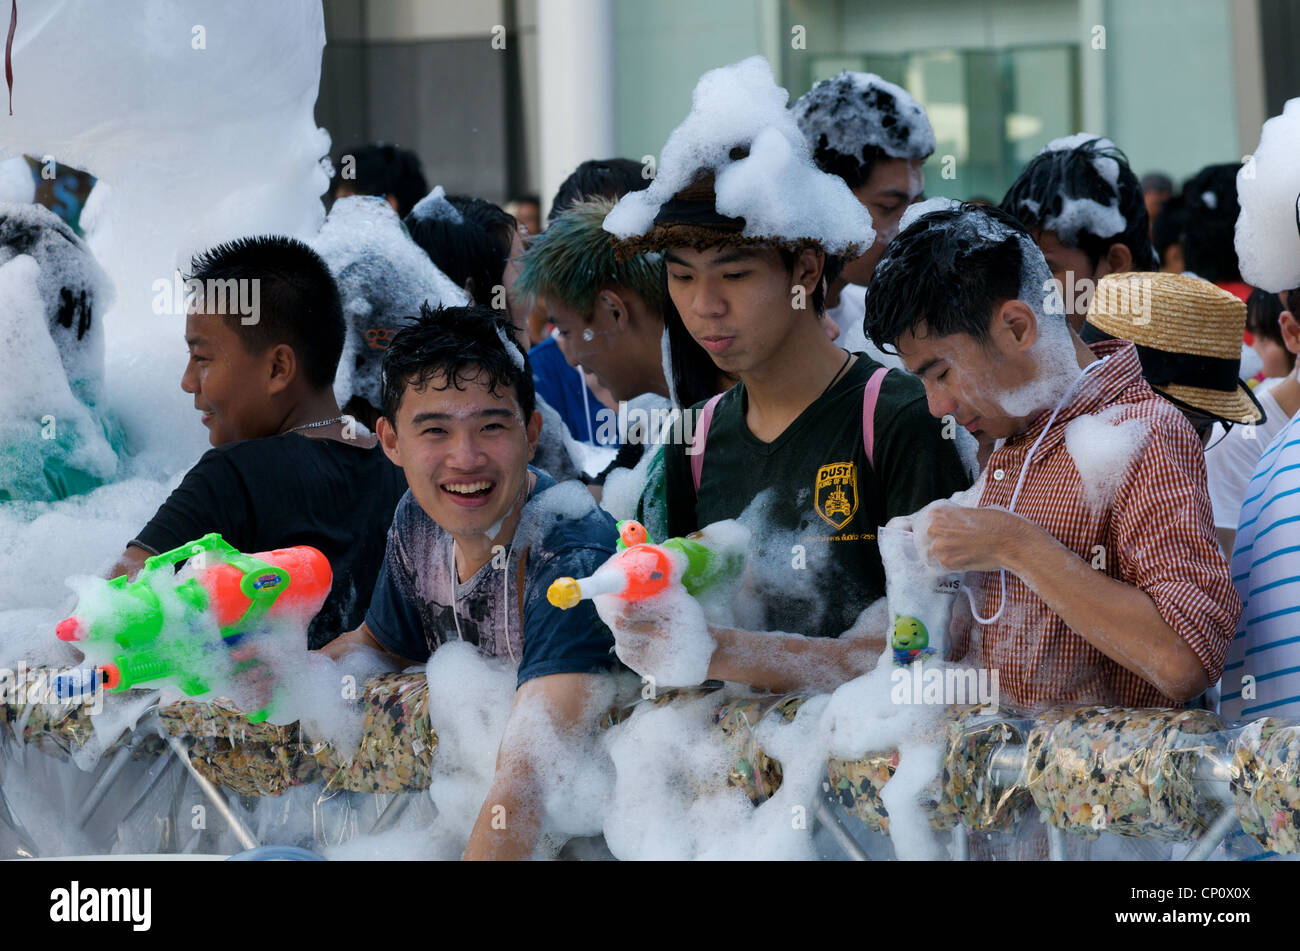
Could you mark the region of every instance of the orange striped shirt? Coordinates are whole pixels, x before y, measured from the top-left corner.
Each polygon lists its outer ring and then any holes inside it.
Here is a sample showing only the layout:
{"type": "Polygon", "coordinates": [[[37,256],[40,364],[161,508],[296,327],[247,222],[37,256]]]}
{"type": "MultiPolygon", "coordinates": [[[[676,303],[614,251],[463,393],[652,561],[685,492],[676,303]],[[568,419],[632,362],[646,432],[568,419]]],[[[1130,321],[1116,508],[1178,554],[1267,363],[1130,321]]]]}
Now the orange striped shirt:
{"type": "MultiPolygon", "coordinates": [[[[1135,346],[1125,341],[1105,341],[1090,348],[1106,361],[1084,377],[1035,452],[1013,511],[1038,525],[1095,569],[1146,592],[1163,619],[1195,651],[1212,683],[1220,677],[1242,606],[1216,539],[1202,447],[1194,429],[1177,408],[1154,392],[1143,378],[1135,346]],[[1086,483],[1067,446],[1066,434],[1073,420],[1110,409],[1106,423],[1142,422],[1125,428],[1137,436],[1137,447],[1126,462],[1121,452],[1107,474],[1113,491],[1098,494],[1097,463],[1104,453],[1084,453],[1086,424],[1071,437],[1091,477],[1086,483]]],[[[998,669],[1000,693],[1007,705],[1024,710],[1070,701],[1138,706],[1181,706],[1148,681],[1103,654],[1070,628],[1018,576],[1005,572],[1006,605],[999,619],[988,625],[973,622],[966,597],[958,597],[953,620],[953,656],[976,666],[998,669]]],[[[993,450],[984,473],[980,507],[1008,507],[1026,457],[1046,425],[1051,412],[1043,412],[1027,430],[993,450]]],[[[991,617],[1001,605],[999,571],[967,573],[966,578],[980,616],[991,617]]]]}

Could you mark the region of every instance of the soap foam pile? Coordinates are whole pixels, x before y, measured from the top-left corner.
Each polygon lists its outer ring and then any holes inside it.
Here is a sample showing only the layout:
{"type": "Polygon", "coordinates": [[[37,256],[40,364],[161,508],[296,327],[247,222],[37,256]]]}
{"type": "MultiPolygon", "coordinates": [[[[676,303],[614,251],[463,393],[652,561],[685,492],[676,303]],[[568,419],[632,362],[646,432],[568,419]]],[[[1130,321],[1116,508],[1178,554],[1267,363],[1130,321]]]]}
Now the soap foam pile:
{"type": "Polygon", "coordinates": [[[1096,414],[1077,417],[1068,424],[1065,433],[1066,447],[1082,479],[1086,501],[1094,512],[1108,507],[1134,458],[1139,454],[1150,434],[1150,423],[1143,419],[1122,419],[1126,409],[1121,406],[1112,406],[1096,414]]]}
{"type": "Polygon", "coordinates": [[[56,215],[39,205],[0,203],[0,339],[7,357],[7,379],[0,396],[0,498],[55,499],[57,484],[67,484],[75,491],[81,478],[95,485],[115,475],[118,461],[109,437],[110,424],[103,405],[104,351],[103,315],[112,299],[112,285],[84,244],[56,215]]]}
{"type": "Polygon", "coordinates": [[[15,35],[13,56],[20,69],[39,79],[17,89],[0,157],[49,154],[100,179],[82,214],[88,245],[116,288],[116,304],[104,321],[107,409],[124,424],[132,454],[166,461],[169,474],[191,464],[206,441],[178,381],[186,361],[182,319],[169,289],[193,253],[225,240],[251,234],[286,234],[306,239],[316,232],[325,214],[320,200],[329,180],[319,160],[328,153],[329,138],[312,119],[325,37],[321,4],[302,0],[267,5],[256,0],[235,0],[205,13],[200,27],[186,5],[87,5],[67,0],[53,0],[33,7],[15,35]],[[94,38],[98,55],[88,55],[87,38],[94,38]],[[222,148],[212,147],[218,129],[222,148]]]}
{"type": "MultiPolygon", "coordinates": [[[[385,199],[369,196],[349,196],[337,200],[312,244],[332,272],[338,285],[348,332],[334,387],[341,406],[354,394],[379,407],[382,401],[378,358],[394,331],[419,314],[421,303],[431,307],[465,305],[467,296],[438,269],[420,247],[411,240],[399,218],[385,199]]],[[[422,205],[433,197],[426,196],[422,205]]]]}
{"type": "Polygon", "coordinates": [[[745,237],[817,240],[828,253],[841,253],[852,245],[860,251],[870,247],[875,237],[870,216],[841,179],[821,173],[812,162],[805,139],[787,105],[788,91],[776,85],[770,64],[759,56],[705,73],[694,90],[692,111],[670,136],[661,153],[657,175],[648,189],[624,196],[605,220],[605,229],[622,239],[650,232],[660,206],[689,184],[701,167],[716,170],[716,208],[722,215],[745,218],[745,237]],[[748,157],[732,160],[729,153],[736,147],[748,148],[748,157]]]}
{"type": "Polygon", "coordinates": [[[1236,229],[1235,244],[1243,279],[1253,285],[1275,293],[1300,287],[1300,225],[1296,222],[1300,209],[1300,133],[1300,97],[1286,102],[1282,114],[1265,122],[1252,161],[1247,161],[1237,175],[1237,196],[1241,207],[1236,229]]]}

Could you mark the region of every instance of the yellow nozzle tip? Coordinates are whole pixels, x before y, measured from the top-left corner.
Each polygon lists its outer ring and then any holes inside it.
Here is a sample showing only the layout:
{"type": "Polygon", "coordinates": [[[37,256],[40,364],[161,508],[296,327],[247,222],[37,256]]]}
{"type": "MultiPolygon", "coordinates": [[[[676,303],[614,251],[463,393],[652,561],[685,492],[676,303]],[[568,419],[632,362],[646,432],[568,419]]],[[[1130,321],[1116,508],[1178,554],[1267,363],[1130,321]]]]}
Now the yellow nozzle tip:
{"type": "Polygon", "coordinates": [[[548,601],[555,607],[566,610],[575,606],[581,601],[581,591],[576,579],[569,577],[563,577],[555,580],[549,587],[547,593],[548,601]]]}

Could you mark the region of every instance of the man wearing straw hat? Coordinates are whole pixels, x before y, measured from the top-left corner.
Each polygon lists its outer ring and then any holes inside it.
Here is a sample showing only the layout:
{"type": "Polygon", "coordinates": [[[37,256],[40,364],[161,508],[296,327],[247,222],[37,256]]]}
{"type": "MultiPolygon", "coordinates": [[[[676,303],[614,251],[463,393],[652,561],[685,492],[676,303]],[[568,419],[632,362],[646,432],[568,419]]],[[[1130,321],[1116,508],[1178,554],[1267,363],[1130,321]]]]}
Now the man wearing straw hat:
{"type": "Polygon", "coordinates": [[[958,423],[996,441],[980,482],[976,509],[940,502],[913,520],[933,559],[946,570],[966,572],[951,631],[952,654],[1000,671],[1001,694],[1014,707],[1029,709],[1069,701],[1137,706],[1177,706],[1201,693],[1220,676],[1240,604],[1215,539],[1201,446],[1187,420],[1143,380],[1136,346],[1118,339],[1088,346],[1073,332],[1054,296],[1041,294],[1049,267],[1029,235],[1004,211],[967,205],[923,214],[889,245],[867,295],[866,330],[879,346],[895,346],[908,370],[923,379],[933,415],[954,415],[958,423]]]}
{"type": "Polygon", "coordinates": [[[1203,445],[1207,445],[1215,423],[1230,427],[1235,424],[1258,425],[1267,417],[1248,385],[1239,379],[1240,339],[1245,327],[1245,305],[1238,297],[1200,278],[1184,274],[1131,272],[1103,277],[1098,284],[1079,337],[1089,345],[1108,340],[1128,340],[1136,345],[1144,377],[1154,390],[1178,407],[1197,431],[1203,445]]]}
{"type": "MultiPolygon", "coordinates": [[[[1248,385],[1238,378],[1240,363],[1239,341],[1245,326],[1246,307],[1237,296],[1191,274],[1133,273],[1106,276],[1099,282],[1080,336],[1088,345],[1117,338],[1135,343],[1145,378],[1155,391],[1177,406],[1192,424],[1207,448],[1216,423],[1225,431],[1239,423],[1250,428],[1229,447],[1221,446],[1222,436],[1206,457],[1212,500],[1215,492],[1214,464],[1231,464],[1228,451],[1253,444],[1262,449],[1272,433],[1260,440],[1253,428],[1271,421],[1248,385]]],[[[1230,530],[1215,522],[1221,544],[1229,554],[1235,526],[1235,507],[1230,530]]]]}

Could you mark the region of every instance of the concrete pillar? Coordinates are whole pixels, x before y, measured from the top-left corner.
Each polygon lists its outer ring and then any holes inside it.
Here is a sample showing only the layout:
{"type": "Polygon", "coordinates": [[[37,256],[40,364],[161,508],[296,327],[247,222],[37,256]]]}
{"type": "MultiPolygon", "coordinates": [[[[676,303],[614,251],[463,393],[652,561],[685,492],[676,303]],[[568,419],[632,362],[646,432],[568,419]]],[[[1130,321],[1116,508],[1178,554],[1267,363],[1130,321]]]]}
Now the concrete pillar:
{"type": "Polygon", "coordinates": [[[581,161],[615,156],[616,144],[615,105],[615,15],[612,0],[546,0],[539,4],[537,13],[539,130],[542,210],[545,216],[557,188],[581,161]]]}

